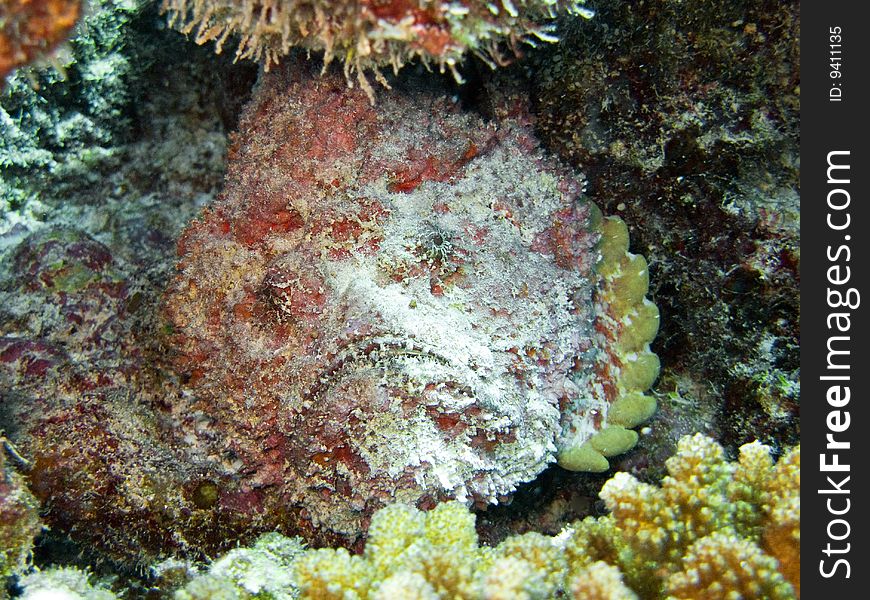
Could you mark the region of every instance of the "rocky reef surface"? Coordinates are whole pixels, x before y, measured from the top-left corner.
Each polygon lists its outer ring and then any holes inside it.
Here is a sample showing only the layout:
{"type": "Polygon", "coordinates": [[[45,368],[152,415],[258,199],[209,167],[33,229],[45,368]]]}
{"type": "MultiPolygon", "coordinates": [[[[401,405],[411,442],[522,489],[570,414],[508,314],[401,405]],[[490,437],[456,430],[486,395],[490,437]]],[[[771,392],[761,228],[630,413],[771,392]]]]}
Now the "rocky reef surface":
{"type": "Polygon", "coordinates": [[[706,422],[725,441],[738,445],[758,438],[770,443],[797,443],[799,431],[799,204],[800,10],[797,2],[699,0],[694,2],[596,3],[597,18],[585,23],[566,22],[561,43],[531,57],[536,69],[529,79],[536,101],[537,127],[545,146],[587,174],[589,196],[608,214],[620,215],[629,225],[633,249],[650,261],[653,298],[667,317],[654,347],[666,366],[659,383],[661,415],[667,422],[686,420],[672,435],[690,434],[706,422]]]}
{"type": "MultiPolygon", "coordinates": [[[[521,55],[514,66],[491,73],[492,51],[462,65],[463,86],[413,65],[384,80],[394,88],[346,91],[344,74],[287,57],[255,86],[256,67],[217,57],[166,28],[156,5],[132,0],[92,1],[70,42],[52,60],[63,69],[39,66],[10,77],[0,99],[0,191],[3,201],[0,428],[4,429],[3,505],[22,518],[11,569],[22,571],[38,524],[35,496],[51,529],[36,540],[36,564],[67,563],[121,573],[129,594],[163,594],[187,580],[186,567],[151,571],[153,557],[170,552],[205,557],[271,528],[360,551],[371,512],[395,498],[427,508],[452,497],[476,507],[479,538],[491,546],[520,531],[558,534],[572,520],[605,510],[597,495],[607,476],[567,471],[621,470],[655,483],[681,435],[703,430],[730,449],[759,438],[779,453],[798,439],[798,384],[797,5],[760,2],[588,2],[596,18],[560,20],[561,43],[532,50],[518,46],[496,56],[521,55]],[[430,323],[422,342],[402,324],[430,323]],[[625,220],[602,219],[592,203],[625,220]],[[657,402],[659,412],[636,434],[657,402]]],[[[58,574],[69,588],[87,589],[87,578],[72,570],[58,574]]]]}

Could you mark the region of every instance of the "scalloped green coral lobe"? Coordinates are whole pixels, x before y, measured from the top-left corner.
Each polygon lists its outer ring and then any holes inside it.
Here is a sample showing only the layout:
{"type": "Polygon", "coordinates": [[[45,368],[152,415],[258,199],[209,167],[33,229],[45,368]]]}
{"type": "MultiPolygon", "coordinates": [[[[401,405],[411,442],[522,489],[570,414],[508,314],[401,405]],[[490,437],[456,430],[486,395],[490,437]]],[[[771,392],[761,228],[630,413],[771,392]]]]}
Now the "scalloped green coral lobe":
{"type": "Polygon", "coordinates": [[[644,258],[629,252],[629,233],[624,221],[615,217],[607,217],[600,222],[599,260],[597,270],[602,282],[596,295],[602,313],[596,326],[602,338],[608,340],[598,366],[603,381],[609,382],[601,393],[608,401],[601,408],[601,425],[593,432],[580,421],[571,418],[572,414],[586,414],[588,408],[581,402],[565,412],[563,435],[558,444],[557,463],[564,468],[573,471],[604,472],[610,467],[607,458],[626,452],[636,445],[638,436],[631,428],[639,426],[653,415],[656,408],[655,398],[643,393],[651,388],[659,374],[660,362],[649,346],[658,332],[660,317],[658,309],[646,296],[649,286],[648,266],[644,258]]]}

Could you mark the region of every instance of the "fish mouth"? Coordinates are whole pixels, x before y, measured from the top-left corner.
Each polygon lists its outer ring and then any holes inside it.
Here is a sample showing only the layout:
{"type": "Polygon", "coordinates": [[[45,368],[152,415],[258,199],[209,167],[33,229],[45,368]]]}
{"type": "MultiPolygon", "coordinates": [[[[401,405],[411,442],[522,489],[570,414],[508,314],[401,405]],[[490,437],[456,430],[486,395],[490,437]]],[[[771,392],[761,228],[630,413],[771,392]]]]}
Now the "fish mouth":
{"type": "Polygon", "coordinates": [[[392,333],[367,335],[339,342],[327,367],[321,369],[303,397],[305,419],[317,425],[311,445],[322,447],[321,454],[332,457],[351,471],[394,482],[403,477],[413,477],[417,486],[461,490],[477,471],[486,472],[495,468],[496,456],[507,452],[506,445],[517,442],[523,431],[524,416],[519,411],[500,405],[495,386],[486,376],[485,368],[459,360],[449,352],[404,335],[392,333]]]}
{"type": "Polygon", "coordinates": [[[454,360],[440,352],[434,347],[404,335],[387,334],[359,337],[341,343],[327,367],[321,370],[305,395],[307,400],[316,402],[324,397],[328,390],[341,382],[356,375],[365,375],[375,380],[378,384],[392,388],[403,388],[413,395],[416,391],[421,397],[425,391],[438,390],[446,391],[462,405],[473,403],[478,395],[476,391],[482,379],[473,366],[454,360]]]}

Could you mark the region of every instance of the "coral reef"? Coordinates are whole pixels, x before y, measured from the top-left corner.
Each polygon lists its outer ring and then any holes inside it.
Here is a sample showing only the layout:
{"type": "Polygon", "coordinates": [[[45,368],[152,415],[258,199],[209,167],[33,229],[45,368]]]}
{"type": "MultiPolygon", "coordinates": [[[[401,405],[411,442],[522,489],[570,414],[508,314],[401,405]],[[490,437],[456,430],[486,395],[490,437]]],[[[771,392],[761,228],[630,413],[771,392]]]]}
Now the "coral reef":
{"type": "Polygon", "coordinates": [[[529,62],[493,73],[476,59],[463,66],[464,88],[422,66],[453,72],[464,52],[499,64],[523,42],[555,32],[553,14],[580,3],[492,4],[498,14],[440,12],[450,23],[397,3],[354,4],[354,30],[334,30],[335,21],[276,31],[266,13],[200,11],[207,3],[167,1],[174,23],[203,40],[240,37],[238,56],[258,57],[273,69],[256,88],[239,133],[230,137],[258,67],[189,44],[166,25],[157,4],[138,0],[94,0],[70,41],[51,60],[13,73],[0,94],[0,430],[10,437],[0,480],[0,543],[6,572],[37,568],[8,587],[31,597],[112,597],[105,585],[87,587],[107,573],[114,591],[128,597],[163,597],[188,579],[192,563],[275,531],[350,550],[306,550],[302,540],[272,533],[232,551],[179,593],[179,598],[326,597],[717,598],[799,596],[799,452],[787,453],[776,467],[760,443],[743,447],[738,464],[726,463],[721,449],[705,437],[681,443],[679,458],[665,463],[681,434],[702,429],[731,451],[752,438],[779,450],[798,440],[797,2],[589,2],[596,19],[562,18],[559,45],[541,44],[529,62]],[[366,76],[420,58],[398,76],[383,73],[394,91],[379,92],[377,109],[366,76]],[[649,345],[659,325],[658,309],[645,298],[651,275],[653,297],[664,309],[663,333],[653,347],[664,359],[664,376],[649,390],[660,366],[649,345]],[[296,58],[306,50],[344,63],[345,75],[296,58]],[[605,479],[571,471],[603,471],[614,466],[620,473],[597,499],[605,479]],[[214,202],[229,159],[227,192],[214,202]],[[603,219],[591,201],[623,217],[603,219]]]}
{"type": "Polygon", "coordinates": [[[782,555],[766,541],[772,531],[787,529],[799,550],[799,449],[792,450],[774,466],[768,448],[758,443],[742,446],[738,463],[727,462],[721,447],[708,437],[698,435],[681,439],[677,455],[667,461],[669,473],[661,488],[641,484],[624,472],[607,482],[602,493],[612,515],[578,522],[552,538],[534,532],[510,537],[495,547],[480,546],[471,513],[459,503],[444,503],[425,513],[404,504],[394,504],[375,512],[364,552],[355,556],[342,549],[301,550],[298,542],[271,533],[250,550],[239,550],[219,561],[175,595],[177,600],[197,600],[211,597],[244,598],[248,597],[320,599],[455,598],[495,599],[568,597],[586,600],[678,599],[709,600],[733,598],[786,599],[799,597],[799,575],[792,560],[798,555],[792,550],[782,555]],[[267,592],[252,588],[249,581],[283,581],[267,592]]]}
{"type": "Polygon", "coordinates": [[[15,573],[23,571],[29,563],[34,539],[42,531],[42,523],[38,514],[38,502],[27,488],[24,477],[8,464],[7,453],[11,459],[23,460],[0,432],[0,581],[15,573]]]}
{"type": "Polygon", "coordinates": [[[658,386],[661,426],[646,441],[645,455],[669,453],[679,435],[706,427],[733,448],[755,438],[771,444],[793,444],[798,440],[799,362],[799,95],[799,3],[762,0],[702,0],[694,2],[663,1],[594,3],[596,18],[581,24],[567,20],[560,24],[561,43],[531,52],[530,85],[538,119],[536,128],[545,146],[587,174],[589,195],[606,213],[621,215],[632,232],[632,250],[645,255],[652,266],[652,296],[667,318],[654,348],[667,366],[658,386]]]}
{"type": "Polygon", "coordinates": [[[31,62],[46,55],[65,40],[76,23],[81,13],[81,0],[5,0],[0,6],[0,90],[6,76],[16,68],[31,62]]]}
{"type": "MultiPolygon", "coordinates": [[[[51,528],[44,533],[37,552],[44,565],[109,544],[108,556],[134,560],[146,549],[177,547],[170,534],[147,541],[126,532],[131,509],[124,496],[139,498],[135,477],[152,469],[148,457],[165,456],[157,471],[174,472],[182,457],[162,454],[149,436],[157,435],[160,410],[152,412],[154,399],[171,400],[157,383],[164,375],[154,369],[156,306],[174,264],[174,243],[186,222],[215,194],[223,175],[225,128],[231,127],[256,73],[196,47],[188,48],[175,32],[167,31],[156,9],[140,10],[136,1],[95,1],[72,41],[65,79],[52,66],[31,67],[12,76],[0,99],[3,135],[0,139],[0,297],[0,335],[4,354],[0,362],[0,428],[13,438],[33,436],[43,461],[29,461],[35,455],[24,449],[18,471],[29,474],[37,498],[54,501],[42,505],[51,528]],[[71,530],[84,547],[70,552],[63,550],[71,530]],[[116,513],[99,513],[100,500],[116,504],[116,513]],[[68,492],[60,485],[66,477],[74,484],[68,492]],[[46,423],[44,429],[30,429],[39,418],[46,423]],[[141,434],[142,447],[128,443],[141,434]]],[[[161,531],[167,519],[190,520],[183,502],[173,517],[160,516],[141,528],[161,531]]],[[[180,496],[184,491],[163,478],[167,490],[180,496]]]]}
{"type": "MultiPolygon", "coordinates": [[[[111,204],[140,206],[150,193],[177,207],[202,195],[210,195],[221,183],[225,153],[225,128],[233,125],[238,107],[246,98],[255,73],[252,67],[231,68],[228,60],[215,57],[203,49],[189,48],[175,32],[154,30],[163,22],[155,8],[139,0],[92,0],[66,51],[55,59],[58,66],[29,67],[10,76],[0,100],[0,234],[64,220],[67,224],[94,223],[112,212],[111,204]]],[[[174,222],[161,226],[167,233],[184,224],[174,222]]],[[[182,216],[197,209],[192,206],[180,208],[182,216]]],[[[91,224],[91,234],[101,225],[91,224]]]]}
{"type": "MultiPolygon", "coordinates": [[[[662,311],[662,328],[651,347],[662,360],[662,373],[652,391],[659,407],[634,451],[611,461],[612,466],[652,483],[662,478],[665,461],[682,435],[700,431],[717,438],[731,452],[754,438],[779,449],[799,441],[800,254],[799,249],[799,7],[797,2],[699,0],[695,2],[614,0],[588,3],[597,16],[586,22],[559,21],[560,42],[530,51],[522,62],[492,74],[481,68],[481,80],[497,90],[518,80],[533,101],[537,133],[544,147],[583,172],[588,181],[586,194],[608,214],[621,216],[631,232],[631,250],[648,258],[650,273],[650,297],[662,311]]],[[[479,515],[489,523],[484,539],[493,544],[511,532],[533,530],[555,533],[567,523],[594,512],[600,482],[551,468],[513,497],[513,504],[479,515]]],[[[491,91],[472,97],[485,104],[491,91]]]]}
{"type": "Polygon", "coordinates": [[[722,447],[710,438],[698,434],[680,439],[677,454],[667,461],[668,476],[663,479],[661,488],[642,483],[628,473],[619,473],[605,484],[600,492],[631,558],[622,564],[626,573],[641,570],[656,575],[642,586],[654,590],[663,585],[666,592],[678,598],[722,598],[752,581],[756,591],[745,588],[748,597],[785,598],[800,590],[799,567],[800,530],[800,449],[793,449],[774,466],[768,447],[756,442],[741,446],[738,463],[727,463],[722,447]]]}
{"type": "Polygon", "coordinates": [[[77,228],[54,225],[21,237],[4,259],[1,373],[8,433],[28,459],[33,491],[49,507],[45,518],[52,527],[122,560],[147,560],[162,553],[210,554],[265,530],[278,529],[324,543],[359,544],[374,509],[398,500],[428,508],[449,497],[480,505],[500,501],[555,460],[574,470],[606,470],[608,457],[630,449],[638,438],[632,429],[651,415],[656,403],[644,393],[658,373],[658,360],[647,348],[658,327],[658,311],[644,298],[648,283],[645,260],[627,253],[627,229],[581,198],[582,180],[542,154],[531,134],[522,102],[506,103],[498,120],[486,123],[411,77],[373,109],[362,90],[348,91],[339,72],[317,76],[316,67],[299,62],[264,76],[232,142],[225,191],[177,241],[181,261],[157,314],[159,288],[166,283],[166,239],[149,222],[123,217],[105,244],[77,228]]]}
{"type": "Polygon", "coordinates": [[[13,274],[2,281],[0,291],[3,301],[0,335],[0,384],[2,388],[4,419],[8,424],[8,433],[29,463],[24,468],[34,495],[46,506],[45,519],[51,528],[69,532],[85,526],[83,533],[111,540],[115,552],[135,552],[147,542],[129,534],[130,522],[138,519],[150,523],[149,533],[169,544],[173,534],[159,525],[162,514],[143,514],[140,497],[144,494],[157,504],[169,500],[166,495],[153,496],[165,487],[169,494],[175,487],[169,466],[181,464],[180,458],[153,442],[160,437],[159,420],[146,414],[145,399],[156,403],[154,373],[144,347],[132,332],[144,316],[136,311],[144,296],[132,286],[134,268],[81,230],[55,228],[32,234],[17,246],[3,267],[13,274]],[[154,478],[155,492],[149,492],[149,477],[154,478]],[[128,400],[142,398],[141,404],[128,400]],[[111,502],[113,510],[103,508],[111,502]]]}
{"type": "Polygon", "coordinates": [[[555,41],[552,21],[559,12],[589,16],[591,12],[583,8],[583,0],[524,0],[515,5],[509,0],[493,3],[475,0],[459,3],[434,0],[411,2],[404,0],[318,0],[314,1],[284,0],[163,0],[163,6],[170,16],[170,24],[186,33],[194,32],[197,44],[215,40],[218,53],[230,35],[237,35],[240,39],[235,57],[262,60],[267,70],[295,47],[324,52],[324,61],[327,66],[335,57],[343,62],[347,79],[355,71],[360,84],[372,98],[373,92],[365,76],[366,70],[372,70],[379,82],[388,85],[378,67],[389,65],[396,71],[407,62],[416,59],[448,69],[460,80],[456,67],[466,53],[473,53],[493,65],[505,62],[505,50],[499,46],[505,41],[515,53],[517,44],[555,41]]]}

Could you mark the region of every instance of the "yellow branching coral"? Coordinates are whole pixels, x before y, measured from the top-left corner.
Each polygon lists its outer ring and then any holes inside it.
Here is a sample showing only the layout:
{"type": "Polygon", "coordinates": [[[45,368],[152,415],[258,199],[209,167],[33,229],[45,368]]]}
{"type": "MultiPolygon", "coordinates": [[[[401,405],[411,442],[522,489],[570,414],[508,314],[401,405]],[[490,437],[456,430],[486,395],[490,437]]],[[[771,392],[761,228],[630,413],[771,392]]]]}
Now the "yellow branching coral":
{"type": "Polygon", "coordinates": [[[603,600],[635,600],[639,597],[624,584],[622,574],[619,569],[602,561],[598,561],[583,569],[574,576],[569,584],[570,597],[576,600],[592,599],[603,600]]]}
{"type": "Polygon", "coordinates": [[[441,597],[465,597],[469,595],[480,557],[474,516],[462,504],[454,502],[440,505],[427,514],[424,532],[424,547],[420,571],[435,588],[441,597]]]}
{"type": "Polygon", "coordinates": [[[507,559],[521,560],[527,567],[520,571],[528,581],[530,572],[541,580],[535,583],[535,587],[542,590],[544,597],[553,597],[560,588],[568,569],[568,564],[563,549],[553,543],[551,538],[535,532],[531,532],[523,535],[511,537],[505,540],[496,550],[496,554],[507,559]]]}
{"type": "Polygon", "coordinates": [[[325,600],[361,600],[369,597],[372,579],[371,566],[362,557],[349,554],[347,550],[341,548],[337,549],[320,549],[308,551],[296,564],[296,578],[303,597],[325,600]]]}
{"type": "Polygon", "coordinates": [[[410,506],[402,504],[394,504],[380,510],[373,516],[366,546],[366,555],[370,560],[375,571],[380,577],[386,577],[392,572],[405,569],[419,562],[414,543],[423,538],[426,521],[424,513],[410,506]]]}
{"type": "Polygon", "coordinates": [[[496,560],[483,577],[479,587],[479,597],[485,600],[530,600],[538,598],[547,598],[552,588],[544,581],[549,574],[525,560],[510,555],[496,560]]]}
{"type": "MultiPolygon", "coordinates": [[[[473,514],[463,505],[452,501],[425,513],[403,503],[389,506],[374,514],[364,554],[355,557],[342,549],[300,550],[297,544],[270,544],[271,559],[279,573],[294,572],[285,595],[275,592],[256,597],[279,598],[366,600],[408,599],[539,600],[561,597],[588,600],[729,600],[750,599],[785,600],[799,597],[799,449],[791,450],[775,465],[768,447],[756,443],[742,446],[738,462],[728,462],[722,447],[710,438],[700,435],[681,439],[677,454],[667,461],[668,473],[658,488],[621,472],[607,482],[600,493],[612,514],[599,518],[586,518],[553,537],[533,532],[510,537],[496,547],[480,547],[473,514]]],[[[228,570],[232,580],[252,580],[241,568],[228,570]]],[[[263,570],[264,561],[248,558],[245,564],[263,570]]],[[[178,599],[206,597],[189,592],[196,581],[178,599]]],[[[260,579],[276,580],[276,576],[262,571],[260,579]]]]}
{"type": "Polygon", "coordinates": [[[487,2],[475,0],[459,3],[437,0],[163,0],[163,9],[169,13],[171,25],[186,33],[193,33],[198,44],[215,40],[218,53],[231,35],[239,37],[237,57],[263,60],[267,69],[295,47],[324,52],[326,65],[335,57],[344,62],[346,76],[355,71],[362,87],[373,94],[363,72],[371,69],[380,82],[385,82],[378,68],[387,64],[397,71],[408,60],[418,58],[453,72],[459,80],[455,67],[465,53],[472,52],[494,66],[505,61],[498,44],[506,40],[511,47],[521,42],[555,41],[552,21],[560,10],[590,16],[592,12],[582,7],[582,0],[538,0],[487,2]]]}
{"type": "Polygon", "coordinates": [[[371,600],[388,600],[400,598],[407,600],[437,600],[441,597],[424,577],[418,573],[406,571],[402,571],[389,577],[381,583],[371,596],[371,600]]]}
{"type": "Polygon", "coordinates": [[[735,533],[717,532],[700,539],[691,546],[682,561],[682,570],[669,576],[665,584],[668,600],[731,600],[741,598],[762,598],[772,600],[786,600],[794,598],[794,591],[779,571],[777,561],[772,557],[763,553],[752,541],[738,537],[735,533]]]}
{"type": "MultiPolygon", "coordinates": [[[[656,575],[654,579],[644,585],[648,594],[673,584],[681,590],[694,581],[700,586],[707,580],[724,581],[731,575],[752,579],[773,569],[779,579],[765,580],[779,595],[769,597],[799,596],[799,448],[792,450],[775,467],[768,447],[758,443],[743,445],[737,464],[728,462],[720,445],[708,437],[698,434],[679,441],[677,454],[666,462],[669,476],[665,477],[660,488],[642,483],[626,473],[619,473],[604,485],[600,494],[611,511],[611,517],[631,552],[622,552],[623,564],[656,575]],[[719,572],[730,562],[704,562],[712,549],[732,538],[747,542],[729,547],[730,559],[760,566],[738,573],[719,572]],[[693,571],[689,563],[704,563],[704,576],[689,577],[684,574],[693,571]]],[[[700,596],[706,587],[697,587],[695,597],[719,597],[714,595],[700,596]]]]}
{"type": "MultiPolygon", "coordinates": [[[[745,486],[754,491],[748,504],[758,507],[757,529],[743,534],[752,539],[760,539],[760,546],[767,553],[777,559],[780,571],[795,589],[796,595],[800,596],[800,447],[794,448],[773,465],[768,448],[758,442],[741,447],[739,464],[735,473],[735,481],[752,481],[745,486]],[[766,455],[766,459],[749,459],[755,455],[766,455]]],[[[738,495],[732,490],[729,496],[736,501],[738,495]]],[[[738,527],[743,523],[737,518],[738,527]]]]}
{"type": "Polygon", "coordinates": [[[323,549],[311,551],[297,563],[297,582],[303,598],[365,598],[388,597],[388,590],[405,589],[421,580],[427,585],[415,588],[420,597],[470,597],[475,573],[484,554],[479,547],[472,514],[460,503],[444,503],[427,513],[403,504],[391,505],[381,510],[372,518],[366,550],[362,556],[352,556],[344,550],[323,549]]]}

